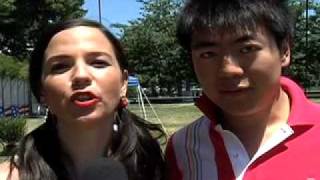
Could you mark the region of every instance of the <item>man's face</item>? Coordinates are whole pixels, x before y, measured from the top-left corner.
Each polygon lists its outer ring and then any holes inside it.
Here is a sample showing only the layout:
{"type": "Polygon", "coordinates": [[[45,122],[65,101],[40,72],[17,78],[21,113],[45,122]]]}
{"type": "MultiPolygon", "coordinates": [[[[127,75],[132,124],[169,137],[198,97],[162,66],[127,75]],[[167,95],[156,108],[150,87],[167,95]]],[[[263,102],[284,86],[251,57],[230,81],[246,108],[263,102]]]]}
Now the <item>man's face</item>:
{"type": "Polygon", "coordinates": [[[205,94],[210,98],[210,100],[220,107],[225,114],[233,116],[246,116],[261,111],[265,106],[270,106],[278,94],[280,89],[279,79],[281,74],[281,68],[288,65],[290,60],[290,51],[288,47],[285,51],[280,51],[272,35],[263,27],[259,27],[253,31],[246,31],[240,34],[230,32],[220,33],[224,31],[213,31],[209,29],[198,30],[193,33],[191,47],[193,64],[196,74],[205,94]]]}

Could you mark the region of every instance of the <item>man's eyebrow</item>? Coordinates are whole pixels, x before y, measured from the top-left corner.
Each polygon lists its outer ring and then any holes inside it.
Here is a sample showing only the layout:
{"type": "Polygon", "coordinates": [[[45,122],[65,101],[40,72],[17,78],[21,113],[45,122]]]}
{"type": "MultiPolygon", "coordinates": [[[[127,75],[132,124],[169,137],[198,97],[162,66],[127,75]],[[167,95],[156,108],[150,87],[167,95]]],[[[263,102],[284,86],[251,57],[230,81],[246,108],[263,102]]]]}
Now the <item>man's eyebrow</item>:
{"type": "Polygon", "coordinates": [[[257,39],[256,38],[256,36],[252,34],[247,34],[245,35],[244,35],[238,38],[233,42],[237,43],[241,43],[253,40],[257,39]]]}
{"type": "Polygon", "coordinates": [[[191,44],[191,49],[198,49],[202,48],[213,47],[217,46],[217,43],[216,42],[208,41],[198,41],[191,44]]]}
{"type": "MultiPolygon", "coordinates": [[[[197,49],[210,47],[214,47],[218,46],[218,43],[213,41],[203,40],[198,40],[200,41],[193,42],[191,45],[191,49],[195,49],[195,50],[197,49]]],[[[245,34],[239,37],[232,42],[237,43],[241,43],[253,40],[256,40],[257,39],[255,34],[251,33],[247,33],[249,34],[245,34]]]]}

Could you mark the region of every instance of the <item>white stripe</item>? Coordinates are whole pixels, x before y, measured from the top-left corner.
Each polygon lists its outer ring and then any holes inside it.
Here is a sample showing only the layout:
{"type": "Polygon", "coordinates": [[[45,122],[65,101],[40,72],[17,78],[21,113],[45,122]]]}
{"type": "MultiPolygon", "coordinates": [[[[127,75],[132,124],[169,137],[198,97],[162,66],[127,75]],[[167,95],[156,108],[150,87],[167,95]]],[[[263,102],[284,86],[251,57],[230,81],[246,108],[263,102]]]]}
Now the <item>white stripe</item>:
{"type": "Polygon", "coordinates": [[[209,130],[211,121],[205,117],[201,117],[201,118],[181,130],[175,134],[172,141],[175,154],[178,166],[181,171],[182,169],[183,179],[186,180],[214,180],[218,179],[217,166],[216,168],[214,153],[215,155],[215,151],[210,139],[209,130]],[[196,154],[197,161],[196,159],[197,164],[194,164],[194,168],[189,173],[189,167],[188,156],[187,152],[191,152],[192,154],[196,154]],[[198,172],[201,173],[202,179],[200,176],[196,179],[193,177],[189,177],[190,174],[196,174],[197,170],[199,170],[198,172]],[[188,137],[192,138],[186,140],[187,132],[190,129],[191,136],[188,137]],[[189,147],[185,146],[187,140],[189,144],[196,145],[189,147]],[[201,168],[201,170],[196,168],[201,168]]]}
{"type": "MultiPolygon", "coordinates": [[[[173,136],[173,146],[178,166],[183,175],[183,180],[218,180],[218,175],[215,160],[215,150],[210,138],[209,130],[211,121],[206,117],[202,117],[178,132],[173,136]],[[196,154],[198,164],[195,164],[193,169],[189,173],[189,165],[187,152],[191,152],[192,154],[196,154]],[[201,170],[201,174],[202,178],[197,177],[188,177],[197,173],[201,170]],[[186,146],[186,141],[195,146],[186,146]],[[187,140],[186,139],[189,130],[191,134],[187,140]],[[200,167],[203,169],[197,169],[200,167]]],[[[250,159],[244,147],[236,135],[229,131],[222,129],[221,125],[217,125],[215,128],[222,136],[228,154],[231,161],[233,170],[237,180],[242,180],[247,168],[258,158],[292,135],[294,132],[288,124],[284,124],[266,143],[261,146],[251,160],[250,159]]]]}

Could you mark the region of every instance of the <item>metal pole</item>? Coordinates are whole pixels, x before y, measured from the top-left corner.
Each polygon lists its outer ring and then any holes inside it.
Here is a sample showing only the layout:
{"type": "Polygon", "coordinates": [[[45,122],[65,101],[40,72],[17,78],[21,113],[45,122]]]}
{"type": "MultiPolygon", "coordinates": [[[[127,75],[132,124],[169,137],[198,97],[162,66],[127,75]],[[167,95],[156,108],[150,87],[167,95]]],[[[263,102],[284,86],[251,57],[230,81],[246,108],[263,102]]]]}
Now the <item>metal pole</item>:
{"type": "Polygon", "coordinates": [[[308,29],[309,29],[308,25],[309,11],[308,12],[309,8],[309,0],[306,0],[306,32],[305,36],[306,42],[306,48],[308,48],[308,29]]]}
{"type": "Polygon", "coordinates": [[[99,14],[99,23],[103,22],[101,20],[101,0],[98,0],[99,14]]]}

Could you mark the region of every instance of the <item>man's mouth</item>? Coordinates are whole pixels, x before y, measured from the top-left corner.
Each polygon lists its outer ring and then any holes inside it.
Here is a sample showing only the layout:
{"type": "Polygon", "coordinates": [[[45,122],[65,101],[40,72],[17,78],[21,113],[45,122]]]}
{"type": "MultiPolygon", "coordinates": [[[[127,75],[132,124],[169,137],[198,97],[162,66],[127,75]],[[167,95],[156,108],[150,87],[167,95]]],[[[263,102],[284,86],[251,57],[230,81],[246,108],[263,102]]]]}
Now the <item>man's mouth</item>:
{"type": "Polygon", "coordinates": [[[228,89],[220,89],[220,91],[219,92],[223,94],[231,94],[242,93],[246,92],[250,90],[250,88],[232,88],[228,89]]]}

